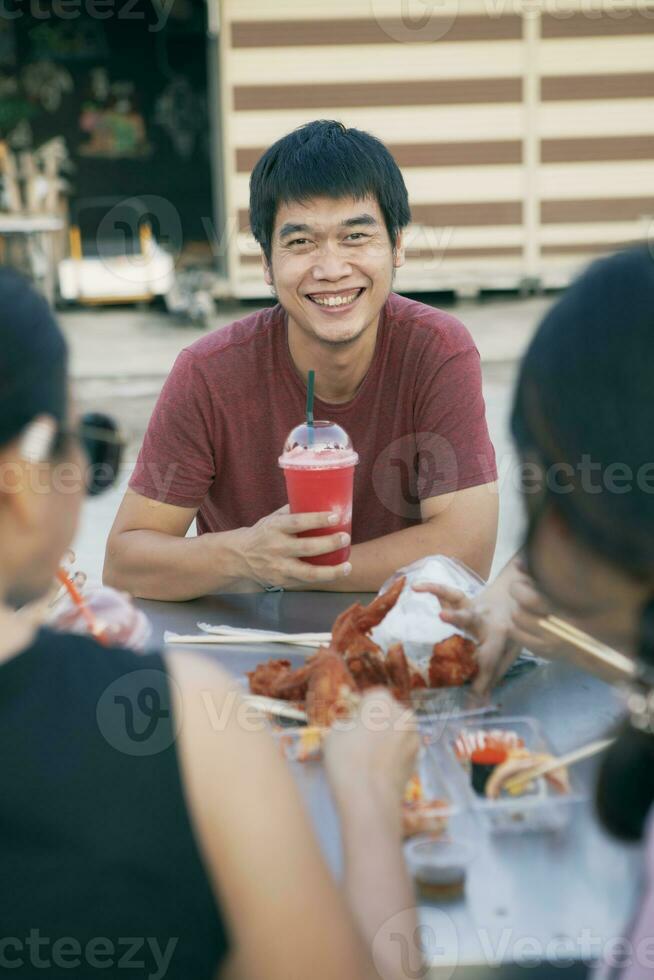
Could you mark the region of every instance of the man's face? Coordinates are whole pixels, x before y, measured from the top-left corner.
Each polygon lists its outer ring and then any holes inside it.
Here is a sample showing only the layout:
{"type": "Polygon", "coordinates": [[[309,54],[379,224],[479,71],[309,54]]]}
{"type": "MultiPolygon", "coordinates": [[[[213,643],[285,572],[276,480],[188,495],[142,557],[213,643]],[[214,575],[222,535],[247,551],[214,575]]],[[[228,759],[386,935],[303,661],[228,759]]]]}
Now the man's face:
{"type": "Polygon", "coordinates": [[[354,342],[370,327],[376,326],[380,311],[391,290],[394,269],[403,264],[404,258],[400,239],[393,249],[379,205],[373,197],[358,200],[351,198],[316,198],[303,203],[281,204],[277,212],[273,234],[270,267],[264,263],[265,280],[275,288],[280,303],[297,326],[312,338],[329,345],[340,345],[354,342]]]}

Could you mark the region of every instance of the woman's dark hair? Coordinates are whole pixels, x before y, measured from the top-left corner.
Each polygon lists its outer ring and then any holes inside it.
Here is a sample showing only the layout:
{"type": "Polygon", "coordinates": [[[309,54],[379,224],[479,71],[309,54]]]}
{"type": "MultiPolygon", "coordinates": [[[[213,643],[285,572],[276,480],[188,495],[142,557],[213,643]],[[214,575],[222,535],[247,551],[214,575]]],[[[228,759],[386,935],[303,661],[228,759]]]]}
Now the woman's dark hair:
{"type": "Polygon", "coordinates": [[[639,659],[644,685],[643,712],[639,722],[643,727],[636,727],[635,719],[630,719],[620,727],[616,741],[610,746],[605,754],[600,770],[597,791],[597,808],[605,827],[617,837],[629,841],[639,840],[642,836],[646,819],[654,800],[654,711],[647,703],[649,697],[654,702],[651,693],[654,676],[654,599],[646,605],[642,614],[639,659]]]}
{"type": "Polygon", "coordinates": [[[0,447],[9,443],[38,415],[48,414],[60,422],[65,421],[67,405],[67,350],[64,338],[45,300],[24,277],[12,270],[0,267],[0,447]]]}
{"type": "Polygon", "coordinates": [[[361,199],[372,195],[379,203],[390,239],[393,244],[399,231],[409,223],[411,217],[406,187],[397,163],[381,141],[367,133],[332,120],[319,120],[308,123],[274,143],[257,162],[250,179],[250,224],[253,235],[270,262],[272,237],[276,213],[281,203],[302,202],[317,197],[361,199]]]}
{"type": "MultiPolygon", "coordinates": [[[[512,429],[522,460],[537,460],[545,477],[541,505],[546,501],[561,514],[572,532],[590,549],[635,579],[654,584],[654,255],[644,246],[624,251],[593,263],[570,287],[546,315],[522,362],[513,408],[512,429]],[[557,469],[557,480],[548,479],[557,469]]],[[[654,737],[629,725],[607,754],[599,784],[598,809],[607,827],[619,837],[634,839],[641,835],[645,818],[654,798],[654,737]]],[[[643,667],[650,666],[654,677],[654,600],[643,610],[638,657],[643,667]]]]}

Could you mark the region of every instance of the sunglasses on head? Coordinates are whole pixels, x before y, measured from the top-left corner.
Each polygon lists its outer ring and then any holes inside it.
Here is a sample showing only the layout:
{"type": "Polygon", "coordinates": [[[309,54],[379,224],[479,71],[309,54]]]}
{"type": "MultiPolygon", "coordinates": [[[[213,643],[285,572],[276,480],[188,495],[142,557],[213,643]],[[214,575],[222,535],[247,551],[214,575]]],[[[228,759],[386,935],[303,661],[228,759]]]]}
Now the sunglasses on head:
{"type": "Polygon", "coordinates": [[[77,425],[70,427],[63,425],[56,426],[53,420],[35,421],[24,434],[21,446],[21,454],[26,461],[33,463],[45,462],[53,453],[60,452],[70,437],[78,440],[88,459],[86,471],[86,492],[88,496],[97,496],[115,484],[119,472],[126,443],[117,423],[109,416],[102,413],[85,413],[77,425]]]}
{"type": "Polygon", "coordinates": [[[115,420],[109,416],[101,413],[86,413],[81,417],[79,425],[72,433],[78,438],[89,460],[87,483],[87,496],[98,496],[115,484],[120,470],[126,441],[115,420]]]}

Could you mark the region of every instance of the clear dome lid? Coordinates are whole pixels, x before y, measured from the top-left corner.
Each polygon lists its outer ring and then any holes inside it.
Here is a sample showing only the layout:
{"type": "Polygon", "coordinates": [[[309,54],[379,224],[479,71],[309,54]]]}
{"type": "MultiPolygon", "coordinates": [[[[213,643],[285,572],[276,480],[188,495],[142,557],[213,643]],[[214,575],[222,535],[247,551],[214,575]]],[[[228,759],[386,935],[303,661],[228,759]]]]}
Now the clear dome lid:
{"type": "Polygon", "coordinates": [[[332,422],[324,420],[316,420],[312,426],[302,423],[295,427],[290,433],[285,443],[283,453],[279,458],[279,465],[283,468],[327,467],[332,468],[356,465],[359,457],[353,448],[351,439],[342,427],[332,422]]]}

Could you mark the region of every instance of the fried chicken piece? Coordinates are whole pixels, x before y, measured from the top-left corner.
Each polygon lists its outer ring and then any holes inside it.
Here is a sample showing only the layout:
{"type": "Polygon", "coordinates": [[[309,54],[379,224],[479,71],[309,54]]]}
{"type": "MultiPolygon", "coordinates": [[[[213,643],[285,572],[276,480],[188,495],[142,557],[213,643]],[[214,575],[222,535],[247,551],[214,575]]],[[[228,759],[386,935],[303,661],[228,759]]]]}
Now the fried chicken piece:
{"type": "Polygon", "coordinates": [[[386,592],[382,595],[378,596],[367,606],[363,608],[363,614],[358,621],[358,626],[361,631],[365,633],[380,623],[395,605],[407,579],[403,576],[386,592]]]}
{"type": "Polygon", "coordinates": [[[402,692],[401,697],[406,700],[411,687],[424,686],[424,680],[414,668],[409,667],[401,647],[385,662],[381,649],[369,636],[369,631],[381,621],[395,604],[405,583],[405,578],[401,578],[384,595],[376,597],[366,608],[357,602],[340,614],[334,622],[330,646],[321,650],[301,667],[292,671],[289,660],[269,660],[247,674],[251,693],[305,703],[310,720],[317,725],[330,724],[326,719],[347,712],[347,694],[379,686],[390,687],[402,692]],[[390,678],[388,666],[390,662],[395,679],[390,678]]]}
{"type": "Polygon", "coordinates": [[[258,664],[254,670],[247,673],[251,693],[268,697],[273,697],[277,696],[274,692],[276,684],[287,677],[291,672],[291,664],[289,660],[281,659],[271,659],[267,662],[258,664]]]}
{"type": "Polygon", "coordinates": [[[412,691],[424,689],[428,687],[426,678],[423,675],[417,668],[410,664],[410,671],[411,689],[412,691]]]}
{"type": "Polygon", "coordinates": [[[365,608],[358,602],[348,608],[336,618],[332,627],[332,635],[330,648],[337,653],[344,656],[348,653],[357,654],[365,652],[379,653],[381,648],[360,630],[359,624],[365,608]]]}
{"type": "Polygon", "coordinates": [[[478,671],[478,666],[474,656],[475,643],[458,634],[456,634],[439,643],[435,644],[429,664],[428,674],[429,678],[429,686],[433,688],[459,686],[474,678],[478,671]]]}
{"type": "Polygon", "coordinates": [[[291,701],[304,702],[311,724],[326,726],[335,718],[349,713],[348,695],[356,690],[356,684],[343,658],[327,648],[323,648],[300,667],[293,670],[289,660],[270,660],[257,666],[254,671],[248,673],[250,691],[254,694],[291,701]]]}
{"type": "Polygon", "coordinates": [[[409,699],[412,686],[411,670],[402,644],[396,644],[390,647],[386,655],[385,666],[393,696],[400,701],[405,701],[409,699]]]}
{"type": "Polygon", "coordinates": [[[390,685],[387,669],[381,654],[367,650],[353,653],[349,652],[345,658],[345,662],[355,682],[357,689],[361,692],[373,687],[390,685]]]}
{"type": "Polygon", "coordinates": [[[313,656],[301,667],[292,670],[290,660],[280,659],[272,659],[257,666],[254,671],[247,672],[251,693],[285,700],[303,702],[306,696],[313,663],[317,657],[313,656]]]}
{"type": "Polygon", "coordinates": [[[316,658],[315,656],[308,659],[304,665],[291,671],[287,674],[280,676],[273,685],[274,694],[271,696],[286,700],[301,702],[305,700],[307,694],[309,682],[316,658]]]}
{"type": "Polygon", "coordinates": [[[370,630],[381,622],[397,601],[405,582],[405,578],[401,577],[394,586],[381,596],[377,597],[366,607],[356,602],[337,617],[332,628],[331,648],[342,655],[351,654],[359,654],[365,652],[381,654],[379,646],[372,641],[368,634],[370,630]]]}
{"type": "Polygon", "coordinates": [[[350,709],[349,698],[356,689],[354,680],[343,658],[331,650],[321,650],[315,659],[310,675],[306,700],[306,710],[310,724],[327,728],[336,718],[348,716],[350,709]]]}

